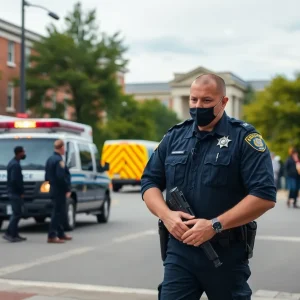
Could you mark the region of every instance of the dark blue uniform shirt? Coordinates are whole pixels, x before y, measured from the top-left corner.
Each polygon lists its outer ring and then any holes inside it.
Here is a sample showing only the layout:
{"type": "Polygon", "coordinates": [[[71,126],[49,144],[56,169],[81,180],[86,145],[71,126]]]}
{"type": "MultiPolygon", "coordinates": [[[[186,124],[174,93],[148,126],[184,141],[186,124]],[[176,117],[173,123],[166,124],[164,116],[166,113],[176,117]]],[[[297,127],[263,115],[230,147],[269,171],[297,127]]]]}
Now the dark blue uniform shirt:
{"type": "Polygon", "coordinates": [[[63,160],[62,156],[58,153],[54,152],[55,153],[51,156],[50,156],[46,163],[46,167],[45,180],[50,182],[50,193],[53,195],[65,194],[70,191],[71,180],[69,171],[63,160]]]}
{"type": "Polygon", "coordinates": [[[148,162],[143,174],[141,182],[142,196],[146,190],[152,187],[157,187],[162,191],[166,189],[166,197],[169,197],[168,191],[177,186],[184,194],[197,218],[213,219],[233,207],[248,194],[276,202],[276,191],[270,154],[266,144],[253,126],[242,121],[230,118],[225,113],[212,132],[200,132],[192,118],[174,126],[169,130],[148,162]]]}
{"type": "Polygon", "coordinates": [[[24,192],[22,169],[19,161],[15,158],[13,158],[9,163],[7,167],[7,184],[8,194],[11,195],[15,195],[20,196],[25,193],[24,192]]]}

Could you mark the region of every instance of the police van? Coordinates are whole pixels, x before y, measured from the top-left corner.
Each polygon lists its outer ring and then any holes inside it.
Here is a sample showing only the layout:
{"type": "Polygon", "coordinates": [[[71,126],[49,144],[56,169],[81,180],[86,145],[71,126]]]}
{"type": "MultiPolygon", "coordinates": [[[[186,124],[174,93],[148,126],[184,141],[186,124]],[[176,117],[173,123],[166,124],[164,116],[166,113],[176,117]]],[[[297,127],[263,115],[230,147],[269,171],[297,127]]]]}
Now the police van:
{"type": "Polygon", "coordinates": [[[100,164],[100,156],[92,138],[92,128],[87,125],[61,119],[44,119],[0,118],[0,229],[4,220],[8,220],[11,213],[11,207],[7,193],[7,173],[6,169],[8,162],[14,157],[14,148],[17,146],[23,146],[26,152],[26,159],[21,161],[24,181],[24,205],[23,218],[29,218],[33,217],[37,223],[41,223],[45,222],[46,218],[51,216],[52,209],[52,205],[49,193],[50,184],[45,181],[45,163],[54,150],[54,140],[61,139],[65,142],[66,154],[64,158],[66,165],[70,168],[72,189],[71,198],[67,200],[67,215],[65,227],[68,231],[74,229],[76,221],[76,214],[83,213],[95,215],[99,223],[105,223],[109,220],[110,206],[110,179],[106,172],[109,168],[109,163],[100,164]]]}

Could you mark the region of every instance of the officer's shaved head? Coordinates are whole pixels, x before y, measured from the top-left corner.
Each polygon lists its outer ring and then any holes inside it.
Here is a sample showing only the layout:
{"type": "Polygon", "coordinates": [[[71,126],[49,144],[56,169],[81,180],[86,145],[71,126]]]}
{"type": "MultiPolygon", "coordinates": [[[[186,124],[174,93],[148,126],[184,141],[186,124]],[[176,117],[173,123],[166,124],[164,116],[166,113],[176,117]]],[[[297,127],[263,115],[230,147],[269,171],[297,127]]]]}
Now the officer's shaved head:
{"type": "Polygon", "coordinates": [[[55,141],[54,144],[54,149],[57,150],[61,149],[64,145],[64,144],[63,140],[59,139],[55,141]]]}
{"type": "Polygon", "coordinates": [[[199,76],[193,81],[192,86],[195,85],[202,85],[206,86],[211,85],[215,85],[215,88],[218,93],[223,95],[224,97],[226,94],[226,85],[224,80],[220,77],[214,74],[208,73],[210,74],[203,74],[199,76]]]}

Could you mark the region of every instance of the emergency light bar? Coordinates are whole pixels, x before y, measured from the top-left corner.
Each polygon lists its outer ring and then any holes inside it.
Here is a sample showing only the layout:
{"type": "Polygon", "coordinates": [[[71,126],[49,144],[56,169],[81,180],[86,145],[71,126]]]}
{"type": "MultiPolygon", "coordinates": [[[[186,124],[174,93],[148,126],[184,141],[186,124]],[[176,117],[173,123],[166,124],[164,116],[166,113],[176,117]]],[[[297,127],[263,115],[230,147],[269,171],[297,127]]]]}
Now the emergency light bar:
{"type": "Polygon", "coordinates": [[[71,131],[81,133],[85,131],[84,128],[67,124],[57,121],[37,121],[28,119],[26,120],[20,120],[0,122],[0,129],[8,130],[11,129],[59,129],[63,131],[71,131]]]}

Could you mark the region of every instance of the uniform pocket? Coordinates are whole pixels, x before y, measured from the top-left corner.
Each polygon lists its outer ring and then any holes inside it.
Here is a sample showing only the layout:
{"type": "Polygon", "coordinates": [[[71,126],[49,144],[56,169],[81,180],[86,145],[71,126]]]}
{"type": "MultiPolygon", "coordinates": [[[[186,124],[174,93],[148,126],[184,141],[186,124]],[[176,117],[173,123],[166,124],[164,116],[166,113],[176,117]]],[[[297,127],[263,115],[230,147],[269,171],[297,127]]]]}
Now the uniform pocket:
{"type": "Polygon", "coordinates": [[[187,163],[188,155],[172,155],[167,157],[165,162],[166,174],[167,181],[169,181],[174,187],[183,183],[185,176],[187,163]]]}
{"type": "Polygon", "coordinates": [[[202,180],[204,184],[205,185],[215,187],[219,187],[227,185],[228,181],[229,171],[229,167],[231,159],[231,155],[223,155],[221,154],[219,155],[215,153],[213,154],[208,154],[205,158],[204,163],[202,180]]]}

